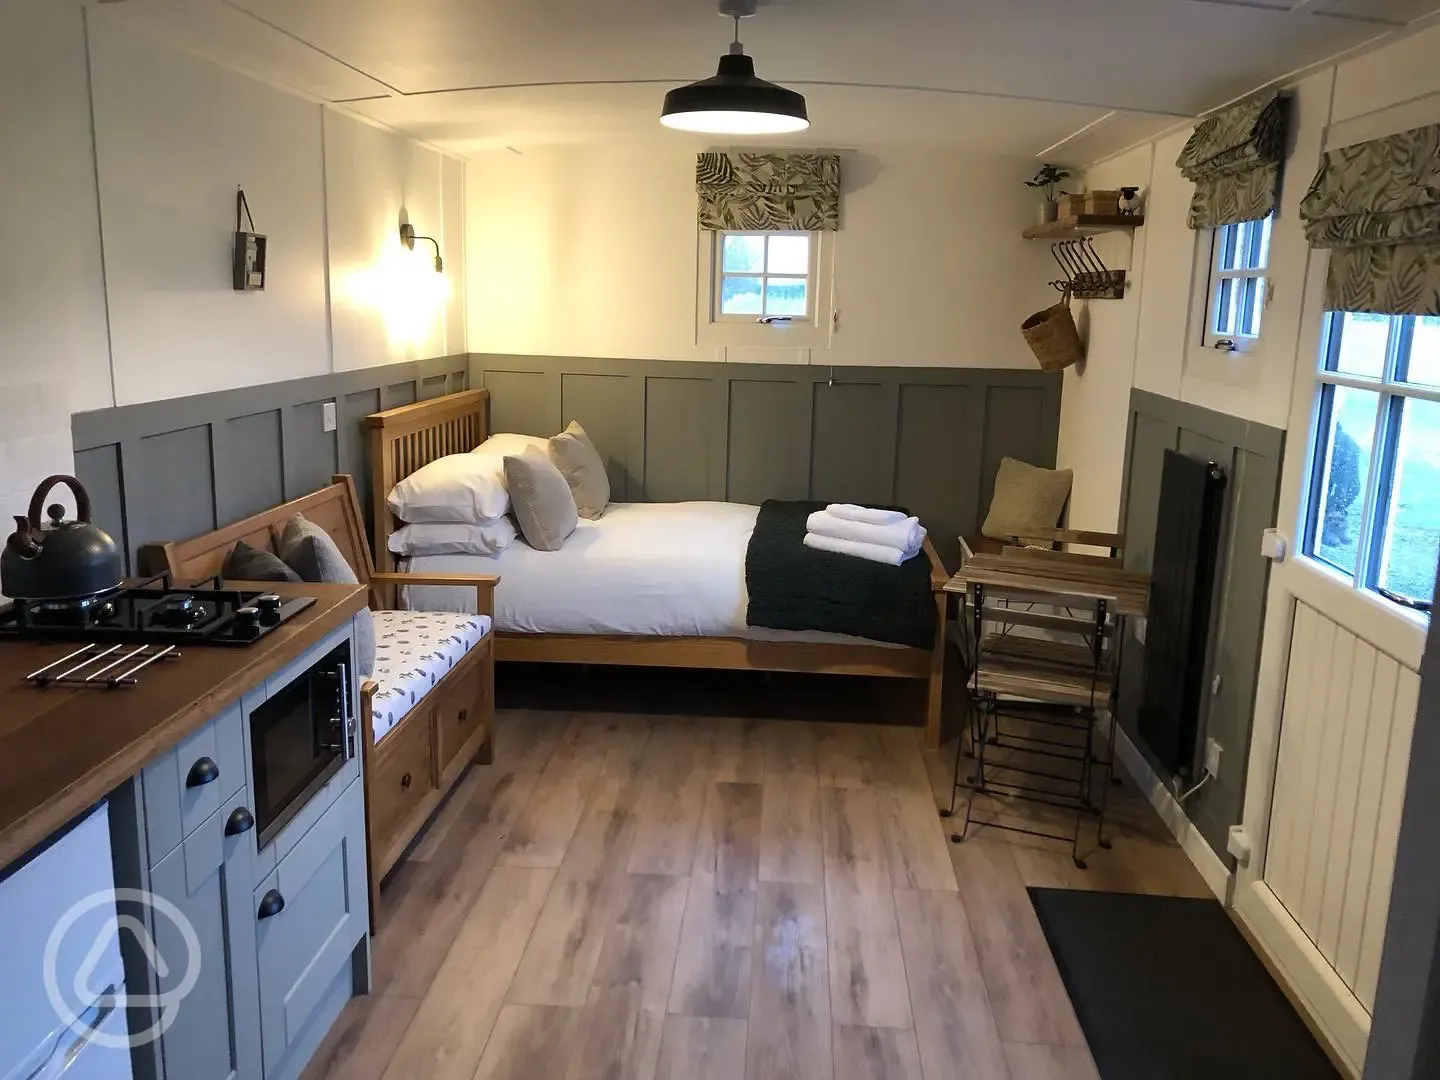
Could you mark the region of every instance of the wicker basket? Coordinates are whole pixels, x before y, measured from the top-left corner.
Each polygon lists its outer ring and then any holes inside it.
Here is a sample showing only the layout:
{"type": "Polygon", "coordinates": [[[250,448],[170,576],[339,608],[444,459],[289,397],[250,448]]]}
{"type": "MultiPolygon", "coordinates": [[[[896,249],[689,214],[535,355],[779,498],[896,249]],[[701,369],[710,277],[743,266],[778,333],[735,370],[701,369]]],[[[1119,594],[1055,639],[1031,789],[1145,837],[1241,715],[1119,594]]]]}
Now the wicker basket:
{"type": "Polygon", "coordinates": [[[1061,371],[1084,358],[1084,349],[1069,304],[1069,296],[1067,292],[1060,303],[1036,313],[1022,323],[1022,332],[1043,371],[1061,371]]]}

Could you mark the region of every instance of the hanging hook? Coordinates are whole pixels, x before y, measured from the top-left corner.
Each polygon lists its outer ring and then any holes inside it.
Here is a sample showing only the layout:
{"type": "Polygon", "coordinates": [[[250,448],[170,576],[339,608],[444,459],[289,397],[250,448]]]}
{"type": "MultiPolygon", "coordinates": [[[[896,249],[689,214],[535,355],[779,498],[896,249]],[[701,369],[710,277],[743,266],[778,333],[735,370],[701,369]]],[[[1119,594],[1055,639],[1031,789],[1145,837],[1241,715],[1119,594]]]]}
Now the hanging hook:
{"type": "Polygon", "coordinates": [[[832,364],[829,369],[829,373],[827,383],[828,387],[834,387],[834,367],[832,364]]]}

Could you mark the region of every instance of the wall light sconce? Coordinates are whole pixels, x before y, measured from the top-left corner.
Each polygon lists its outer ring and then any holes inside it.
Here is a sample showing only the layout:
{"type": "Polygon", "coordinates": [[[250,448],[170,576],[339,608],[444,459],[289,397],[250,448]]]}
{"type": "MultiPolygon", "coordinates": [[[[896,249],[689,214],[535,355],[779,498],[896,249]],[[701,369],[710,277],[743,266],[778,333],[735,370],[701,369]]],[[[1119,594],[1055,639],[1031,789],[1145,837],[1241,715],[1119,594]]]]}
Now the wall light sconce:
{"type": "Polygon", "coordinates": [[[408,249],[413,250],[416,240],[428,241],[435,246],[434,270],[438,273],[443,273],[444,263],[437,240],[428,236],[417,236],[413,225],[406,223],[400,225],[400,238],[403,245],[408,249]]]}

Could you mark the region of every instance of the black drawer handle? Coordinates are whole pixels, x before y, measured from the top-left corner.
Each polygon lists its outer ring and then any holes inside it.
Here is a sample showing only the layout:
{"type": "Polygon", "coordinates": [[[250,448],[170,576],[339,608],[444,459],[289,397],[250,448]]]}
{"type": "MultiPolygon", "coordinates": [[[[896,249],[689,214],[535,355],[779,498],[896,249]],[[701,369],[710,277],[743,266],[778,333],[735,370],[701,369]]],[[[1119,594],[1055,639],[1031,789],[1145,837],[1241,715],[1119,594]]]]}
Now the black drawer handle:
{"type": "Polygon", "coordinates": [[[411,773],[407,772],[401,778],[400,782],[402,789],[408,790],[412,786],[413,780],[411,773]]]}
{"type": "Polygon", "coordinates": [[[458,712],[458,724],[463,725],[466,723],[468,716],[468,709],[462,709],[458,712]]]}
{"type": "Polygon", "coordinates": [[[258,918],[263,919],[272,917],[280,913],[285,908],[285,901],[281,893],[274,888],[265,893],[260,902],[258,910],[258,918]]]}
{"type": "Polygon", "coordinates": [[[225,836],[233,836],[240,835],[251,830],[255,825],[255,819],[252,813],[244,806],[235,808],[227,820],[224,830],[225,836]]]}
{"type": "Polygon", "coordinates": [[[186,787],[191,789],[207,785],[219,779],[220,773],[218,766],[212,758],[202,757],[194,763],[190,769],[186,779],[186,787]]]}

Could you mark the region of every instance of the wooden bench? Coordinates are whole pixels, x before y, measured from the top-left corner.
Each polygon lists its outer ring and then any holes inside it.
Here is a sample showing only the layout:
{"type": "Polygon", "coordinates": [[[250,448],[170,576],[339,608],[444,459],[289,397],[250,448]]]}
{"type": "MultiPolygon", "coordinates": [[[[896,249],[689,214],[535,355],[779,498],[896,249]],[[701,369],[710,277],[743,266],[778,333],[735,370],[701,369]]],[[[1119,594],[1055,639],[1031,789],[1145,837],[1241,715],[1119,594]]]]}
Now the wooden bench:
{"type": "MultiPolygon", "coordinates": [[[[369,888],[372,934],[379,926],[380,885],[470,762],[492,762],[494,652],[493,631],[474,647],[376,744],[374,738],[372,699],[378,684],[367,679],[360,688],[369,888]]],[[[376,572],[365,536],[365,527],[351,478],[343,475],[333,477],[331,486],[191,540],[143,545],[140,555],[140,569],[148,575],[168,571],[176,582],[195,582],[217,575],[238,541],[275,553],[286,520],[298,513],[325,530],[334,540],[361,583],[371,587],[372,607],[392,609],[390,598],[405,584],[471,585],[477,590],[477,613],[493,616],[494,575],[432,575],[376,572]]]]}

